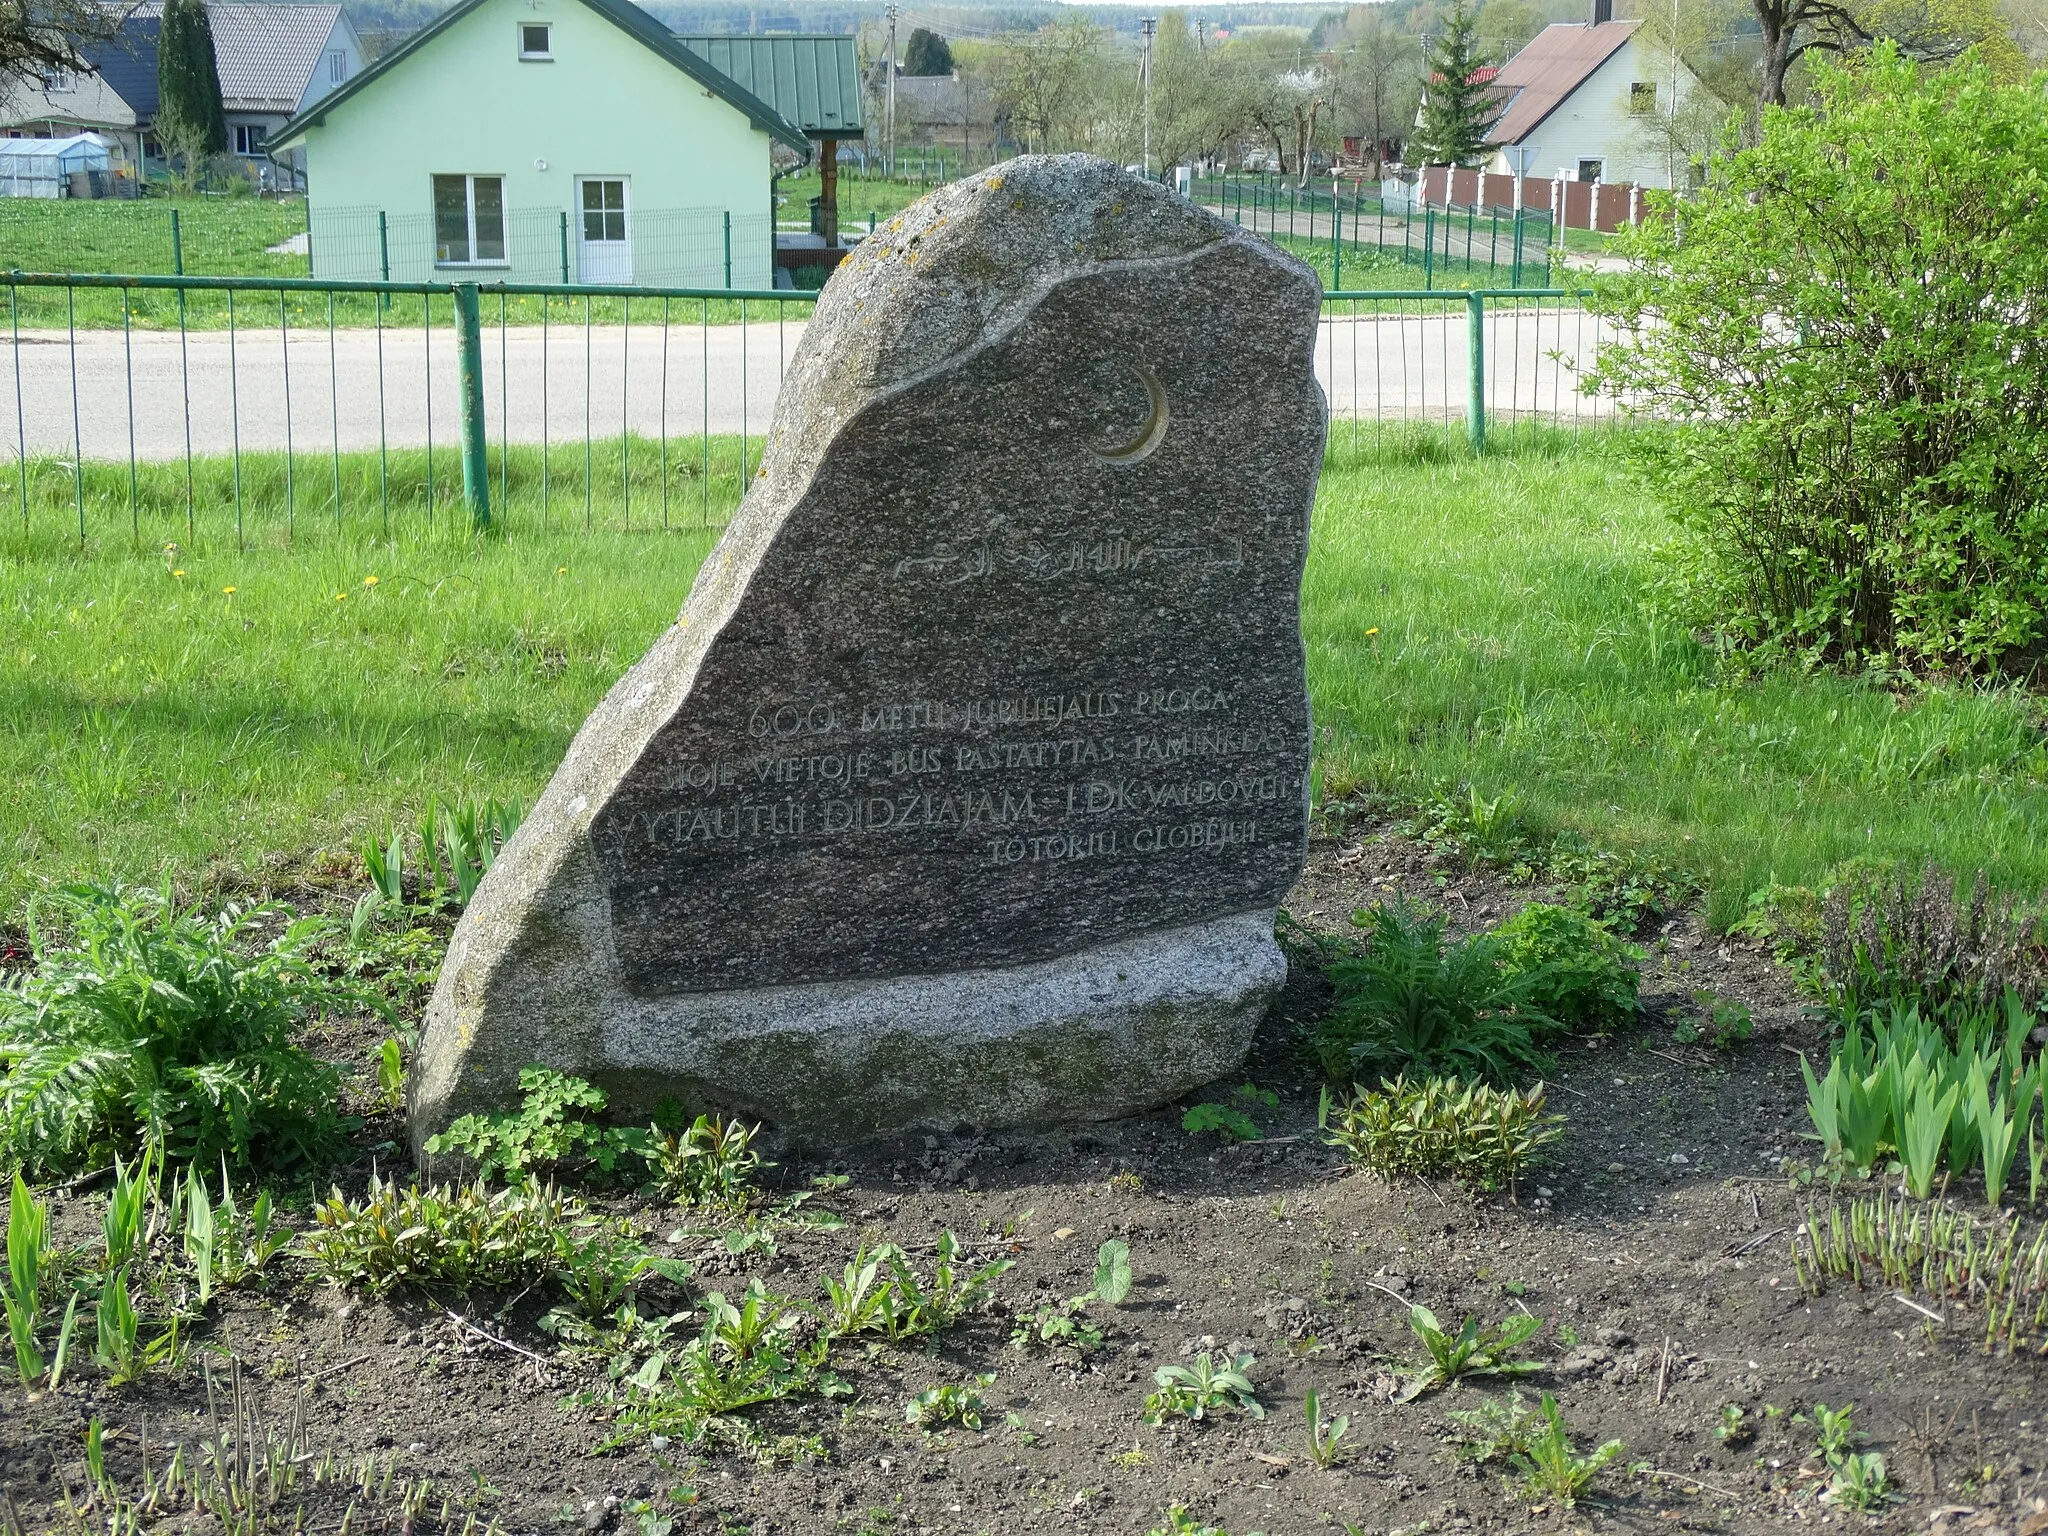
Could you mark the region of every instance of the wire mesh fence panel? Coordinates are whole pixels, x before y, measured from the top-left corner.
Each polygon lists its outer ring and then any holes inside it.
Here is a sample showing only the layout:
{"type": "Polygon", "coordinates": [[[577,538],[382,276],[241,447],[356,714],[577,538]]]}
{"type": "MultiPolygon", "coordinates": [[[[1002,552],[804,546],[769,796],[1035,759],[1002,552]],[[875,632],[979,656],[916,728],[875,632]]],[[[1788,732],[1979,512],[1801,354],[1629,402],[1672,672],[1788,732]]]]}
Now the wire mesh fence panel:
{"type": "MultiPolygon", "coordinates": [[[[0,526],[28,539],[296,540],[329,528],[384,535],[493,522],[511,531],[537,522],[650,529],[721,522],[756,472],[784,377],[804,332],[811,296],[787,291],[501,283],[480,288],[480,322],[460,323],[452,285],[157,277],[42,277],[0,272],[6,331],[0,526]],[[464,438],[461,370],[468,351],[482,383],[481,434],[464,438]],[[145,300],[157,316],[167,298],[186,313],[205,307],[209,324],[138,325],[145,300]],[[87,328],[76,320],[86,303],[115,307],[117,324],[87,328]]],[[[1314,363],[1331,408],[1333,447],[1395,430],[1465,424],[1473,445],[1525,425],[1573,429],[1613,420],[1615,401],[1585,392],[1584,378],[1614,331],[1569,291],[1339,291],[1327,293],[1314,363]]]]}

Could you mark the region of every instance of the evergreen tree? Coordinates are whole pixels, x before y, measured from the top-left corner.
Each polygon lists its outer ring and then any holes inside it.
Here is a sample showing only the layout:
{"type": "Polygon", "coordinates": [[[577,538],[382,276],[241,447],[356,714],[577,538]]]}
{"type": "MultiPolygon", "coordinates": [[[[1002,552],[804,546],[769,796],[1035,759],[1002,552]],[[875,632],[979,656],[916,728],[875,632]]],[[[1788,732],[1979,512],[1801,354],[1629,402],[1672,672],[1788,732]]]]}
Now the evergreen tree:
{"type": "Polygon", "coordinates": [[[918,27],[910,33],[905,50],[901,73],[908,76],[948,76],[953,72],[954,62],[946,39],[929,29],[918,27]]]}
{"type": "Polygon", "coordinates": [[[1469,0],[1456,0],[1442,34],[1425,47],[1426,89],[1420,117],[1411,146],[1411,157],[1416,164],[1462,166],[1478,165],[1492,148],[1485,137],[1499,113],[1491,82],[1475,79],[1486,63],[1469,0]]]}
{"type": "Polygon", "coordinates": [[[165,0],[157,46],[159,101],[155,128],[158,139],[188,162],[187,173],[191,172],[190,162],[227,150],[227,134],[212,32],[203,0],[165,0]]]}

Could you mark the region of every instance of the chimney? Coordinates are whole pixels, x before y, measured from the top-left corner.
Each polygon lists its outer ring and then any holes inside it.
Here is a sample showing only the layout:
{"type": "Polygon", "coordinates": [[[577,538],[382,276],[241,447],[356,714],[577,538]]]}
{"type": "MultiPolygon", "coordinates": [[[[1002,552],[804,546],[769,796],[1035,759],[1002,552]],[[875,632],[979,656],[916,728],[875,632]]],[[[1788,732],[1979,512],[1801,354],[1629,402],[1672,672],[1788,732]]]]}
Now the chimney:
{"type": "Polygon", "coordinates": [[[1593,0],[1592,9],[1592,24],[1596,26],[1613,21],[1613,5],[1612,0],[1593,0]]]}

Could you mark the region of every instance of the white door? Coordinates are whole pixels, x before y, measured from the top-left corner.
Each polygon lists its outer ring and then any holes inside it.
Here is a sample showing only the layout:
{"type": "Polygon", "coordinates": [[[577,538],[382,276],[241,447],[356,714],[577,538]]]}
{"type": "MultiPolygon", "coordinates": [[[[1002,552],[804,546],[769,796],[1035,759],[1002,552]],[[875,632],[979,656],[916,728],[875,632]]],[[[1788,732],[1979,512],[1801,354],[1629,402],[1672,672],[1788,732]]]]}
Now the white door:
{"type": "Polygon", "coordinates": [[[632,265],[628,226],[628,182],[627,178],[585,177],[577,179],[580,217],[579,280],[591,284],[629,284],[632,280],[632,265]]]}

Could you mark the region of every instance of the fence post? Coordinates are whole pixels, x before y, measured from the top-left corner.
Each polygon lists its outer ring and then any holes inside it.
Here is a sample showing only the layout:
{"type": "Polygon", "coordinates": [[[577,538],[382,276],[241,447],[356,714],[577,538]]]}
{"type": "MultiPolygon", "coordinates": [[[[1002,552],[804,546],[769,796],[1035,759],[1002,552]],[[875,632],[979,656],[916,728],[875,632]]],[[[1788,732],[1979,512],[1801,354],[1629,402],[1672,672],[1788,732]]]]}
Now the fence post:
{"type": "Polygon", "coordinates": [[[184,276],[182,254],[181,227],[179,210],[174,206],[170,210],[170,225],[174,275],[184,276]]]}
{"type": "Polygon", "coordinates": [[[456,321],[461,397],[462,460],[464,497],[475,531],[486,531],[490,525],[489,484],[484,407],[479,292],[476,283],[457,283],[452,291],[456,321]]]}
{"type": "Polygon", "coordinates": [[[1424,260],[1425,291],[1433,287],[1434,236],[1434,207],[1425,203],[1424,260]]]}
{"type": "Polygon", "coordinates": [[[1332,240],[1333,268],[1333,289],[1341,291],[1341,205],[1339,201],[1339,181],[1334,175],[1332,181],[1332,211],[1333,217],[1332,240]]]}
{"type": "Polygon", "coordinates": [[[1468,317],[1468,434],[1470,450],[1476,457],[1485,451],[1484,339],[1484,296],[1477,290],[1466,293],[1468,317]]]}
{"type": "Polygon", "coordinates": [[[569,216],[567,210],[558,210],[560,271],[562,283],[566,286],[570,281],[569,254],[569,216]]]}
{"type": "Polygon", "coordinates": [[[1513,223],[1513,260],[1511,288],[1520,289],[1522,264],[1525,212],[1519,206],[1515,211],[1513,223]]]}
{"type": "Polygon", "coordinates": [[[390,282],[390,265],[388,241],[388,216],[386,210],[378,209],[378,229],[380,253],[380,276],[382,281],[390,282]]]}
{"type": "Polygon", "coordinates": [[[732,287],[732,259],[731,216],[730,209],[723,213],[724,285],[729,291],[732,287]]]}

